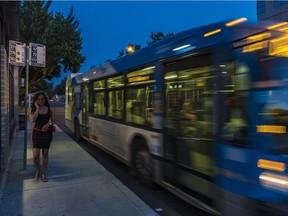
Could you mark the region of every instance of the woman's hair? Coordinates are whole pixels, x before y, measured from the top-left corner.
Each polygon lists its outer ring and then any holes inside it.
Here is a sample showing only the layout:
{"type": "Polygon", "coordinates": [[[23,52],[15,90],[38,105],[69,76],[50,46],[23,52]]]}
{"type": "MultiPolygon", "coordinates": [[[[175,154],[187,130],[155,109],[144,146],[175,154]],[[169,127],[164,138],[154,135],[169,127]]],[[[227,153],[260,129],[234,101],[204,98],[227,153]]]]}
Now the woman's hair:
{"type": "Polygon", "coordinates": [[[31,113],[34,113],[36,110],[35,102],[37,101],[40,95],[43,95],[45,100],[44,106],[45,104],[48,108],[49,110],[50,108],[50,106],[48,100],[48,95],[47,97],[46,93],[42,92],[40,92],[36,94],[33,99],[33,102],[31,106],[31,113]]]}

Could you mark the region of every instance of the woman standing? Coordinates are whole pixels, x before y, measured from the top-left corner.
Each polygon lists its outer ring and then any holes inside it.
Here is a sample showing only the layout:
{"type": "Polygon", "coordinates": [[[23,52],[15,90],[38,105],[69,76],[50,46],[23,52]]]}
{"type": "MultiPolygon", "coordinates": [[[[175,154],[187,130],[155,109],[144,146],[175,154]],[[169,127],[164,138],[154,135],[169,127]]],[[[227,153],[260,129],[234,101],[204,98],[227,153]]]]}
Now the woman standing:
{"type": "Polygon", "coordinates": [[[44,92],[40,92],[34,96],[33,102],[29,116],[31,121],[34,122],[32,133],[32,139],[33,155],[34,161],[36,168],[36,172],[35,179],[38,180],[40,176],[43,182],[47,182],[48,180],[46,174],[48,163],[48,157],[49,149],[53,136],[53,134],[50,126],[54,123],[54,114],[50,108],[46,94],[44,92]],[[42,148],[43,165],[42,163],[42,173],[40,167],[40,152],[42,148]]]}

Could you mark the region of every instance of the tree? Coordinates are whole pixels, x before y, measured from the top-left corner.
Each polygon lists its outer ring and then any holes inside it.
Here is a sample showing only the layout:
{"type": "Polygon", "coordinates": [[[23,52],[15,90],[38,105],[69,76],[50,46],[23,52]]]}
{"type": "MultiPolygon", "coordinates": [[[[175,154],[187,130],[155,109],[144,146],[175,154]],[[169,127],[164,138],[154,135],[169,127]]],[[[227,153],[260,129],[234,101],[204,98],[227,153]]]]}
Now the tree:
{"type": "Polygon", "coordinates": [[[65,95],[65,89],[67,78],[65,77],[66,78],[62,79],[61,83],[54,88],[54,93],[60,95],[65,95]]]}
{"type": "Polygon", "coordinates": [[[120,50],[119,53],[118,57],[117,58],[124,56],[125,52],[124,50],[120,50]]]}
{"type": "Polygon", "coordinates": [[[75,73],[79,71],[81,63],[84,63],[85,57],[81,55],[82,45],[81,31],[78,29],[79,25],[79,21],[75,18],[73,8],[70,9],[70,12],[66,18],[59,12],[54,13],[49,11],[49,8],[52,2],[43,0],[39,1],[31,0],[33,1],[21,1],[20,8],[20,41],[28,44],[32,42],[46,45],[46,68],[32,67],[29,68],[29,90],[33,89],[38,82],[43,79],[51,80],[54,77],[60,77],[61,69],[65,72],[69,71],[75,73]]]}
{"type": "Polygon", "coordinates": [[[165,34],[161,32],[153,33],[153,31],[150,35],[150,36],[152,40],[153,41],[146,41],[147,45],[150,45],[161,40],[163,40],[163,39],[173,35],[175,35],[171,32],[165,35],[165,34]]]}

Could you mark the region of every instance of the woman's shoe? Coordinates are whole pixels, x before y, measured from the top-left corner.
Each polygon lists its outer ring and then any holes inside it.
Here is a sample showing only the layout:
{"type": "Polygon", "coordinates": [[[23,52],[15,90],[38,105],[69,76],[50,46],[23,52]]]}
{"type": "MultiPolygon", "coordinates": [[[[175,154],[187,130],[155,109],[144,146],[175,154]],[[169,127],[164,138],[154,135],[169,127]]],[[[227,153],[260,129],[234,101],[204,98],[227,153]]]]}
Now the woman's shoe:
{"type": "Polygon", "coordinates": [[[41,180],[44,182],[48,182],[48,179],[45,174],[41,174],[41,180]]]}

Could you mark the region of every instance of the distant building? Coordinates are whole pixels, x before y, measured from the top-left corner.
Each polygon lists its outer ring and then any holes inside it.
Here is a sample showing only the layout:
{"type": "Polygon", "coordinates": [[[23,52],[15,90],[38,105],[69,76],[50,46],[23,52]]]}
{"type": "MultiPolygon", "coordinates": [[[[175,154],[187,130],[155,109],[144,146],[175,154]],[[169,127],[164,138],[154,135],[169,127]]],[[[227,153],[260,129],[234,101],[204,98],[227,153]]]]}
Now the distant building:
{"type": "Polygon", "coordinates": [[[288,1],[286,0],[281,0],[267,1],[263,1],[257,0],[257,12],[258,22],[265,21],[263,20],[282,21],[288,21],[288,1]]]}
{"type": "MultiPolygon", "coordinates": [[[[15,139],[16,130],[18,122],[19,81],[19,77],[20,71],[18,66],[9,65],[8,61],[9,55],[9,40],[19,41],[20,32],[19,27],[19,1],[0,1],[0,185],[3,186],[2,182],[5,178],[5,174],[8,166],[8,160],[11,154],[11,150],[15,139]]],[[[0,194],[2,188],[0,186],[0,194]]]]}

